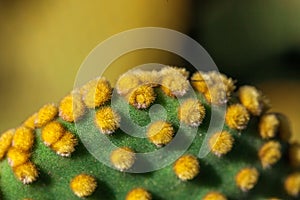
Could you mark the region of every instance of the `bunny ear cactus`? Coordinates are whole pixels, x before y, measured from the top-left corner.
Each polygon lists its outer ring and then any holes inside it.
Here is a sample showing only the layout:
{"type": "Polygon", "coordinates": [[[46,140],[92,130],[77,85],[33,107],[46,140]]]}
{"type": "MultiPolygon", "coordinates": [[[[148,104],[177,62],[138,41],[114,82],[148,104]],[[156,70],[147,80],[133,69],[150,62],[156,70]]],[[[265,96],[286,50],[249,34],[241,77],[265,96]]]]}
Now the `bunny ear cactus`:
{"type": "Polygon", "coordinates": [[[76,89],[62,99],[58,105],[47,104],[21,124],[18,128],[9,130],[2,134],[0,140],[0,183],[1,199],[63,200],[70,199],[124,199],[128,200],[175,199],[201,199],[205,200],[248,199],[296,199],[300,193],[300,173],[296,171],[300,166],[300,145],[288,143],[291,133],[287,118],[279,113],[267,112],[270,106],[266,98],[259,90],[251,86],[242,86],[236,90],[235,81],[222,74],[215,72],[196,72],[190,77],[185,69],[173,67],[165,67],[158,71],[133,70],[121,76],[113,90],[106,78],[97,78],[76,89]],[[137,164],[142,158],[148,167],[163,161],[166,157],[150,160],[145,157],[138,157],[139,154],[158,151],[169,146],[181,134],[183,139],[189,139],[189,134],[193,131],[197,132],[187,149],[182,149],[179,142],[177,146],[169,149],[168,154],[179,155],[175,160],[156,170],[140,173],[135,173],[139,167],[137,164]],[[211,135],[207,135],[213,108],[220,108],[225,106],[226,110],[221,117],[225,122],[222,128],[211,135]],[[121,127],[126,123],[129,127],[131,123],[143,128],[134,130],[129,134],[121,127]],[[198,157],[199,150],[203,144],[210,150],[206,156],[198,157]],[[153,111],[152,107],[158,104],[164,108],[153,111]],[[106,141],[114,144],[112,148],[106,148],[106,141]],[[107,161],[107,163],[96,160],[100,157],[107,161]],[[87,148],[86,144],[94,146],[92,150],[87,148]],[[103,140],[98,142],[99,134],[103,140]]]}

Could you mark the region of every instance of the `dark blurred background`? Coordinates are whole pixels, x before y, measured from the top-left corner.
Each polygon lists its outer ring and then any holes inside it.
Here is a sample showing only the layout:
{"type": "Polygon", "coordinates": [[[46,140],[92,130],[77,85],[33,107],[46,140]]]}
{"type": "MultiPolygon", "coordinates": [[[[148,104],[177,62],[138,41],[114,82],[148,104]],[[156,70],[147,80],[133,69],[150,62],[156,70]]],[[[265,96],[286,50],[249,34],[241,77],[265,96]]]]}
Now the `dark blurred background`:
{"type": "MultiPolygon", "coordinates": [[[[291,119],[295,137],[300,141],[300,105],[300,0],[294,0],[229,0],[225,1],[213,0],[208,1],[176,0],[110,0],[90,0],[86,1],[74,0],[42,0],[38,1],[0,0],[0,117],[0,132],[12,127],[16,127],[27,117],[47,102],[56,102],[71,90],[78,70],[83,60],[94,47],[102,41],[115,34],[133,28],[148,26],[156,26],[174,29],[187,34],[198,41],[209,53],[217,65],[220,71],[238,80],[238,84],[253,84],[262,89],[271,100],[274,111],[279,111],[287,114],[291,119]]],[[[149,62],[156,62],[175,65],[189,65],[170,53],[148,50],[130,53],[114,62],[105,75],[114,83],[119,74],[136,65],[149,62]]]]}

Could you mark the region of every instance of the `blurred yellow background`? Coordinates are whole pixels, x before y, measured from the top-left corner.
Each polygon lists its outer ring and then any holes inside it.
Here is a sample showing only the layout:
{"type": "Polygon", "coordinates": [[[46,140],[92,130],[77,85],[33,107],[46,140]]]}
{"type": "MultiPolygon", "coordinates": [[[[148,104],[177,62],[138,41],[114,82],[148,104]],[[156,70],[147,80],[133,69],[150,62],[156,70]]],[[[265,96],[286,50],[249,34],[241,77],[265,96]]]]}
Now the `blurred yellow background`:
{"type": "MultiPolygon", "coordinates": [[[[72,89],[78,68],[91,50],[102,41],[117,33],[134,28],[148,26],[159,26],[173,29],[183,32],[187,32],[189,25],[190,12],[190,1],[174,0],[151,1],[145,0],[91,0],[87,1],[73,0],[49,0],[35,1],[0,1],[0,92],[1,96],[0,103],[0,131],[16,126],[46,102],[56,102],[72,89]]],[[[115,62],[111,68],[116,70],[108,70],[107,76],[116,78],[127,69],[145,61],[152,62],[160,58],[160,62],[171,62],[170,56],[161,56],[161,53],[145,51],[129,55],[115,62]]]]}
{"type": "MultiPolygon", "coordinates": [[[[86,1],[74,0],[44,0],[38,1],[0,0],[0,111],[0,132],[12,127],[16,127],[28,116],[34,112],[42,105],[49,102],[57,102],[72,89],[77,71],[85,58],[96,45],[113,35],[123,31],[138,27],[155,26],[170,28],[186,33],[196,38],[210,53],[221,71],[240,80],[257,85],[270,97],[274,111],[283,112],[291,118],[293,131],[300,142],[300,107],[299,103],[300,95],[300,80],[294,77],[291,81],[287,75],[284,79],[277,79],[270,71],[280,75],[279,66],[285,66],[278,62],[264,65],[268,60],[274,60],[272,50],[276,50],[275,55],[279,54],[282,48],[286,49],[297,41],[296,47],[300,47],[300,38],[295,25],[300,23],[296,20],[300,12],[300,3],[294,0],[282,7],[283,0],[265,1],[263,5],[257,5],[257,0],[243,2],[231,0],[221,4],[217,1],[167,0],[90,0],[86,1]],[[289,14],[279,24],[275,14],[282,9],[281,15],[289,14]],[[260,44],[259,51],[247,48],[253,48],[260,44]],[[243,51],[243,57],[235,55],[243,51]],[[251,22],[250,17],[256,15],[251,22]],[[244,64],[238,68],[238,63],[244,64]],[[258,76],[263,76],[256,82],[258,76]]],[[[183,61],[170,53],[146,50],[126,55],[115,61],[105,74],[112,82],[123,72],[137,65],[149,62],[156,62],[174,65],[182,65],[183,61]]],[[[300,67],[298,61],[294,68],[300,67]]],[[[292,70],[290,74],[295,75],[292,70]]]]}

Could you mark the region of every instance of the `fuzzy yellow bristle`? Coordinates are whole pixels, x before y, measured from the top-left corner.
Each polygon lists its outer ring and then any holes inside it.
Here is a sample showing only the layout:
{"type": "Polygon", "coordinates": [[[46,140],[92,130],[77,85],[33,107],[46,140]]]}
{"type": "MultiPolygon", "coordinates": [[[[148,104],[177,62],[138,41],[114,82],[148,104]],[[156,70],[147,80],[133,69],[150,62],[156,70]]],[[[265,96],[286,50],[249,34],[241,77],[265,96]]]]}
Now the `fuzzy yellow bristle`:
{"type": "Polygon", "coordinates": [[[239,98],[241,102],[247,109],[252,115],[257,116],[261,115],[263,111],[264,111],[269,108],[269,104],[267,99],[263,95],[261,91],[252,86],[243,86],[239,88],[238,92],[239,98]]]}
{"type": "Polygon", "coordinates": [[[259,177],[259,173],[257,169],[255,168],[242,168],[237,174],[235,178],[236,185],[243,191],[245,192],[250,190],[257,184],[259,177]]]}
{"type": "Polygon", "coordinates": [[[195,126],[193,127],[199,126],[202,122],[205,116],[205,109],[204,107],[199,100],[193,99],[192,98],[185,100],[180,106],[178,112],[178,117],[180,120],[182,122],[190,126],[195,126]]]}
{"type": "Polygon", "coordinates": [[[135,161],[135,154],[133,150],[127,147],[121,147],[123,148],[119,148],[113,151],[112,152],[110,156],[110,160],[114,167],[119,170],[122,171],[124,171],[130,169],[133,165],[135,161]]]}
{"type": "Polygon", "coordinates": [[[134,73],[130,72],[126,72],[128,73],[123,74],[118,80],[116,84],[116,89],[118,93],[118,94],[122,95],[126,95],[127,94],[133,89],[139,86],[140,85],[140,81],[138,77],[134,73]]]}
{"type": "Polygon", "coordinates": [[[168,66],[163,68],[162,68],[159,73],[162,75],[160,76],[163,76],[171,74],[175,74],[179,73],[185,77],[186,78],[190,77],[189,76],[189,72],[184,68],[177,67],[173,66],[168,66]]]}
{"type": "Polygon", "coordinates": [[[58,108],[53,104],[46,104],[38,111],[37,116],[35,119],[35,126],[38,128],[42,127],[47,124],[47,123],[51,121],[57,116],[58,112],[58,108]]]}
{"type": "Polygon", "coordinates": [[[243,105],[239,104],[233,104],[235,105],[230,105],[227,109],[225,120],[226,120],[226,123],[230,128],[238,130],[242,130],[245,129],[248,123],[250,118],[249,114],[247,110],[243,105]]]}
{"type": "Polygon", "coordinates": [[[266,142],[259,150],[258,155],[260,159],[261,163],[263,167],[263,168],[267,168],[278,162],[281,157],[281,146],[279,142],[275,141],[268,141],[270,142],[266,142]]]}
{"type": "Polygon", "coordinates": [[[268,139],[273,138],[275,137],[278,130],[279,125],[279,121],[276,115],[277,114],[271,113],[267,113],[269,114],[265,114],[260,118],[259,127],[259,132],[262,138],[264,139],[268,139]]]}
{"type": "Polygon", "coordinates": [[[209,145],[211,149],[211,150],[215,155],[220,156],[227,154],[231,150],[233,146],[234,140],[233,136],[228,132],[226,131],[221,131],[223,132],[218,132],[212,135],[210,139],[209,140],[209,145]]]}
{"type": "Polygon", "coordinates": [[[204,196],[202,200],[227,200],[227,198],[222,194],[218,192],[210,192],[208,193],[204,196]]]}
{"type": "Polygon", "coordinates": [[[291,174],[285,179],[284,184],[285,189],[287,193],[291,196],[295,197],[299,197],[300,193],[300,172],[295,172],[291,174]]]}
{"type": "Polygon", "coordinates": [[[131,105],[139,109],[143,109],[147,108],[155,101],[156,95],[153,88],[150,86],[146,85],[142,85],[134,89],[129,93],[127,98],[130,105],[131,105]]]}
{"type": "Polygon", "coordinates": [[[162,78],[161,83],[162,89],[166,95],[173,97],[175,96],[180,97],[186,94],[189,88],[189,83],[186,77],[182,75],[182,74],[178,72],[174,72],[174,73],[164,75],[162,78]]]}
{"type": "Polygon", "coordinates": [[[152,200],[152,195],[146,190],[142,188],[135,188],[128,192],[128,193],[126,197],[126,200],[152,200]]]}
{"type": "Polygon", "coordinates": [[[13,147],[12,147],[8,150],[7,154],[8,162],[11,167],[16,167],[27,162],[28,161],[30,157],[30,153],[28,152],[23,151],[13,147]]]}
{"type": "Polygon", "coordinates": [[[1,134],[0,139],[0,160],[2,160],[5,156],[12,143],[14,133],[14,129],[9,129],[11,130],[8,130],[1,134]]]}
{"type": "Polygon", "coordinates": [[[85,106],[79,94],[77,93],[72,93],[63,98],[60,102],[59,109],[59,116],[64,120],[69,122],[73,122],[78,120],[84,115],[85,111],[85,106]]]}
{"type": "Polygon", "coordinates": [[[120,117],[118,113],[114,111],[111,107],[107,106],[105,106],[96,111],[95,118],[95,123],[99,129],[103,134],[111,134],[117,130],[119,128],[120,124],[120,117]]]}
{"type": "Polygon", "coordinates": [[[36,167],[32,162],[29,161],[24,164],[18,166],[14,168],[13,167],[13,171],[17,179],[18,179],[24,184],[29,184],[37,180],[38,176],[38,171],[36,167]]]}
{"type": "Polygon", "coordinates": [[[208,90],[208,86],[204,77],[203,78],[203,74],[199,72],[197,72],[193,74],[191,78],[191,83],[194,89],[195,89],[199,92],[203,94],[205,94],[208,90]]]}
{"type": "Polygon", "coordinates": [[[23,122],[23,126],[24,126],[31,129],[35,129],[36,128],[35,123],[35,121],[38,115],[39,114],[35,113],[29,117],[23,122]]]}
{"type": "Polygon", "coordinates": [[[176,175],[180,180],[185,181],[194,179],[199,173],[200,171],[200,165],[198,160],[195,156],[191,155],[183,155],[175,162],[173,166],[173,170],[176,175]]]}
{"type": "Polygon", "coordinates": [[[70,183],[70,187],[74,194],[79,197],[85,197],[89,196],[95,191],[97,187],[97,183],[96,179],[92,176],[87,174],[79,174],[72,179],[70,183]]]}
{"type": "Polygon", "coordinates": [[[172,139],[174,134],[174,130],[171,124],[167,122],[163,121],[155,121],[157,122],[153,122],[149,127],[147,131],[147,136],[150,141],[157,146],[160,147],[169,143],[172,139]]]}
{"type": "Polygon", "coordinates": [[[75,151],[75,147],[78,143],[78,142],[77,138],[73,134],[68,131],[67,130],[64,134],[57,142],[52,145],[51,144],[51,149],[55,151],[58,155],[66,157],[68,157],[75,151]]]}
{"type": "Polygon", "coordinates": [[[300,168],[300,144],[296,142],[294,143],[292,143],[289,147],[289,159],[292,166],[296,168],[300,168]]]}
{"type": "Polygon", "coordinates": [[[49,146],[57,142],[64,134],[66,130],[65,129],[60,123],[56,121],[53,121],[44,126],[41,132],[41,137],[43,141],[46,146],[49,146]]]}
{"type": "Polygon", "coordinates": [[[13,137],[12,146],[21,150],[26,151],[30,151],[33,146],[35,138],[35,136],[33,130],[23,126],[22,126],[18,128],[17,128],[15,132],[13,137]]]}
{"type": "Polygon", "coordinates": [[[112,89],[110,84],[109,81],[102,77],[102,78],[97,79],[87,84],[89,84],[89,85],[83,93],[83,100],[85,104],[88,108],[94,108],[98,107],[102,105],[111,99],[112,89]]]}
{"type": "MultiPolygon", "coordinates": [[[[142,70],[134,70],[132,73],[137,77],[140,83],[140,85],[147,85],[153,87],[155,87],[159,85],[160,81],[160,75],[158,71],[154,70],[150,71],[142,70]]],[[[139,85],[135,85],[135,87],[131,89],[133,89],[139,85]]]]}

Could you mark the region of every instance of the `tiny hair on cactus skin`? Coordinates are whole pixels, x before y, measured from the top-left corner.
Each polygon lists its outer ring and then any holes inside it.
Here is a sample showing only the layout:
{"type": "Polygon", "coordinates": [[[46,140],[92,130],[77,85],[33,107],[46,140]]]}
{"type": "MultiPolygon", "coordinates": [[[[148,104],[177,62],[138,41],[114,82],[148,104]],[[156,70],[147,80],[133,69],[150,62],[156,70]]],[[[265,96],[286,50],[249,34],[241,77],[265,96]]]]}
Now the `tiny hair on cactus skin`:
{"type": "Polygon", "coordinates": [[[295,172],[289,175],[288,176],[285,180],[284,183],[284,187],[286,191],[288,194],[289,195],[295,197],[299,197],[300,193],[300,172],[295,172]]]}
{"type": "Polygon", "coordinates": [[[15,132],[13,137],[12,146],[21,150],[25,151],[29,151],[32,149],[34,142],[35,139],[34,132],[32,129],[27,128],[23,126],[22,126],[18,128],[17,128],[15,132]]]}
{"type": "Polygon", "coordinates": [[[177,72],[176,73],[168,74],[164,76],[162,76],[161,85],[161,87],[165,94],[171,97],[176,97],[174,96],[180,97],[186,94],[189,88],[189,83],[186,77],[181,74],[182,73],[177,72]]]}
{"type": "Polygon", "coordinates": [[[138,109],[143,109],[147,108],[155,101],[156,97],[156,95],[153,88],[150,86],[146,85],[142,85],[134,89],[129,93],[127,97],[129,104],[137,108],[138,109]]]}
{"type": "Polygon", "coordinates": [[[266,113],[268,114],[264,114],[260,119],[259,124],[259,132],[262,138],[264,139],[268,139],[273,138],[275,137],[278,130],[279,124],[280,123],[276,115],[277,114],[271,113],[266,113]]]}
{"type": "Polygon", "coordinates": [[[296,168],[300,168],[300,144],[296,142],[295,142],[291,144],[290,143],[289,150],[289,160],[292,167],[296,168]]]}
{"type": "Polygon", "coordinates": [[[211,149],[212,152],[219,157],[226,154],[231,150],[233,146],[234,140],[233,136],[228,132],[226,131],[221,131],[223,132],[218,132],[212,135],[210,139],[209,140],[209,145],[211,149]]]}
{"type": "Polygon", "coordinates": [[[242,168],[237,174],[235,178],[236,184],[242,191],[246,192],[250,190],[255,186],[258,181],[259,177],[259,172],[254,168],[242,168]]]}
{"type": "Polygon", "coordinates": [[[59,155],[64,157],[68,157],[71,156],[71,152],[72,154],[75,150],[75,147],[78,143],[78,141],[76,137],[71,132],[67,131],[66,131],[62,137],[55,143],[52,146],[51,144],[51,149],[57,153],[59,155]]]}
{"type": "Polygon", "coordinates": [[[56,118],[56,117],[58,113],[58,109],[55,104],[46,104],[39,110],[35,119],[35,126],[38,128],[40,128],[47,124],[49,122],[56,118]]]}
{"type": "Polygon", "coordinates": [[[58,141],[64,134],[66,130],[65,129],[60,123],[56,121],[52,121],[42,128],[41,135],[41,139],[42,137],[43,142],[46,146],[50,146],[58,141]]]}
{"type": "Polygon", "coordinates": [[[244,106],[240,104],[233,104],[235,105],[230,105],[227,109],[226,115],[225,117],[226,123],[230,128],[238,130],[242,130],[246,128],[250,118],[250,116],[248,112],[244,106]]]}
{"type": "Polygon", "coordinates": [[[11,130],[8,130],[1,134],[0,139],[0,160],[2,160],[4,158],[12,143],[14,133],[14,129],[9,129],[11,130]]]}
{"type": "Polygon", "coordinates": [[[24,184],[29,184],[37,180],[38,176],[38,171],[36,167],[32,162],[29,161],[24,164],[18,166],[14,168],[13,167],[13,171],[17,179],[18,179],[24,184]]]}
{"type": "Polygon", "coordinates": [[[115,149],[110,155],[110,160],[114,167],[119,170],[121,171],[125,171],[131,168],[133,165],[135,161],[135,154],[133,150],[128,147],[120,147],[122,148],[115,149]]]}
{"type": "Polygon", "coordinates": [[[151,142],[157,146],[157,147],[161,147],[167,144],[172,140],[174,133],[174,129],[170,123],[168,122],[163,121],[159,120],[152,123],[149,127],[147,131],[147,136],[150,142],[151,142]]]}
{"type": "Polygon", "coordinates": [[[77,93],[74,92],[66,96],[60,101],[59,108],[59,116],[64,120],[68,122],[72,122],[77,121],[85,114],[85,106],[82,100],[80,95],[77,93]]]}
{"type": "Polygon", "coordinates": [[[139,79],[136,74],[135,74],[131,72],[126,72],[128,73],[123,74],[118,80],[116,84],[116,89],[118,94],[122,95],[126,95],[127,94],[132,90],[140,85],[140,83],[139,79]]]}
{"type": "Polygon", "coordinates": [[[96,179],[92,176],[87,174],[79,174],[72,179],[70,183],[70,187],[74,194],[79,197],[81,198],[90,196],[95,191],[97,187],[97,183],[96,179]]]}
{"type": "Polygon", "coordinates": [[[241,102],[247,109],[252,115],[257,116],[261,115],[262,113],[263,112],[269,108],[269,104],[268,99],[265,98],[267,97],[264,97],[261,91],[252,86],[243,86],[239,88],[238,92],[239,98],[241,102]]]}
{"type": "Polygon", "coordinates": [[[260,160],[263,167],[263,168],[267,168],[273,165],[279,161],[281,157],[281,145],[279,142],[273,141],[268,141],[270,142],[266,142],[264,145],[263,144],[259,150],[258,155],[260,160]]]}
{"type": "Polygon", "coordinates": [[[108,135],[113,133],[119,128],[120,124],[120,115],[116,112],[110,107],[108,106],[103,106],[105,107],[101,107],[100,109],[96,111],[95,118],[95,123],[96,125],[103,134],[108,134],[108,135]]]}
{"type": "Polygon", "coordinates": [[[204,196],[202,200],[227,200],[227,198],[222,194],[218,192],[210,192],[208,193],[204,196]]]}
{"type": "Polygon", "coordinates": [[[38,114],[36,113],[35,113],[29,117],[23,122],[23,126],[28,127],[26,128],[34,129],[36,128],[35,123],[35,119],[36,119],[38,114]]]}
{"type": "Polygon", "coordinates": [[[152,196],[151,193],[150,193],[146,190],[142,188],[135,188],[128,192],[128,193],[126,197],[126,200],[152,200],[152,196]]]}
{"type": "Polygon", "coordinates": [[[30,156],[31,156],[29,152],[26,152],[16,148],[12,147],[8,150],[7,154],[8,162],[11,167],[16,167],[25,163],[28,161],[29,161],[30,156]]]}
{"type": "Polygon", "coordinates": [[[198,160],[195,156],[191,155],[185,155],[183,156],[182,156],[175,162],[173,166],[173,170],[176,175],[180,180],[185,181],[194,179],[199,173],[200,171],[200,165],[198,160]]]}
{"type": "Polygon", "coordinates": [[[205,112],[206,112],[204,107],[199,100],[190,98],[190,99],[185,100],[180,106],[178,112],[178,117],[180,120],[182,122],[190,126],[196,127],[200,125],[202,122],[205,116],[205,112]]]}
{"type": "Polygon", "coordinates": [[[102,77],[103,78],[99,78],[89,83],[89,88],[88,86],[84,92],[83,90],[83,100],[85,104],[88,108],[94,108],[98,107],[102,105],[111,99],[112,89],[110,84],[109,81],[102,77]]]}

